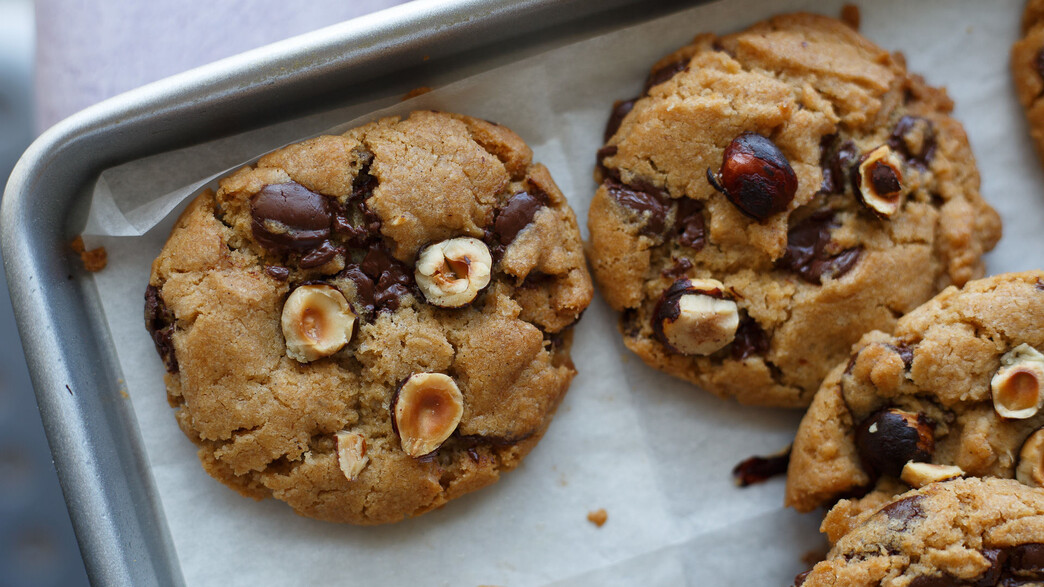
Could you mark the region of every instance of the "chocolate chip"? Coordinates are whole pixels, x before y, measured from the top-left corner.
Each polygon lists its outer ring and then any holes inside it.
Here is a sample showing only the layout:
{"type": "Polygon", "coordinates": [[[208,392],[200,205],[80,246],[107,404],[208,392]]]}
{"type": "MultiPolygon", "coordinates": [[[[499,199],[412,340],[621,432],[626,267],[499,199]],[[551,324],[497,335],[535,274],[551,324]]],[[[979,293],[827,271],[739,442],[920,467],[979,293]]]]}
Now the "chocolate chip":
{"type": "Polygon", "coordinates": [[[609,118],[606,125],[603,136],[603,143],[608,142],[616,133],[619,129],[623,120],[626,116],[633,108],[638,98],[622,101],[615,101],[609,118]]]}
{"type": "Polygon", "coordinates": [[[824,277],[838,278],[853,268],[861,255],[861,248],[849,248],[835,255],[828,254],[832,230],[840,225],[836,220],[836,214],[828,209],[815,213],[790,228],[786,251],[779,264],[783,267],[795,272],[807,282],[819,285],[824,277]]]}
{"type": "Polygon", "coordinates": [[[648,235],[662,235],[665,229],[669,205],[661,192],[652,188],[644,191],[636,186],[625,185],[612,180],[607,180],[606,184],[610,195],[621,205],[633,211],[642,218],[642,225],[641,232],[648,235]]]}
{"type": "Polygon", "coordinates": [[[329,198],[309,190],[295,181],[281,184],[267,185],[251,198],[252,230],[255,240],[268,249],[278,252],[289,250],[306,251],[319,245],[329,236],[332,217],[329,204],[329,198]]]}
{"type": "Polygon", "coordinates": [[[731,355],[734,360],[743,360],[752,356],[763,356],[768,352],[770,344],[766,333],[755,320],[748,315],[742,314],[731,349],[731,355]]]}
{"type": "Polygon", "coordinates": [[[676,75],[688,69],[688,60],[681,60],[663,66],[651,72],[646,81],[643,91],[643,95],[647,95],[651,88],[670,80],[676,75]]]}
{"type": "Polygon", "coordinates": [[[675,258],[672,266],[663,270],[660,274],[666,278],[675,279],[685,276],[689,270],[693,268],[693,263],[687,258],[681,257],[683,258],[675,258]]]}
{"type": "Polygon", "coordinates": [[[549,201],[547,195],[538,190],[533,190],[533,193],[522,191],[511,196],[497,214],[494,223],[494,230],[501,244],[505,246],[509,245],[525,227],[531,223],[538,210],[548,205],[549,201]]]}
{"type": "Polygon", "coordinates": [[[265,265],[264,270],[269,276],[278,281],[285,282],[289,277],[290,270],[286,267],[273,265],[265,265]]]}
{"type": "Polygon", "coordinates": [[[923,414],[915,414],[892,408],[887,408],[874,413],[857,427],[855,434],[855,443],[864,468],[871,474],[899,477],[905,464],[910,461],[929,462],[934,451],[934,424],[923,414]]]}
{"type": "Polygon", "coordinates": [[[933,123],[925,118],[913,116],[903,116],[897,123],[888,140],[888,145],[902,154],[911,163],[923,168],[931,162],[937,147],[936,135],[933,123]]]}
{"type": "Polygon", "coordinates": [[[157,352],[163,361],[167,371],[174,374],[180,371],[174,348],[172,338],[175,326],[175,316],[169,309],[160,295],[157,287],[150,285],[146,288],[145,295],[144,317],[146,328],[152,339],[157,352]]]}
{"type": "Polygon", "coordinates": [[[393,258],[384,248],[374,248],[369,251],[360,264],[361,270],[374,281],[373,303],[378,309],[393,311],[399,307],[400,299],[409,293],[409,289],[413,283],[413,274],[404,264],[393,258]]]}
{"type": "Polygon", "coordinates": [[[846,192],[846,178],[850,178],[850,171],[856,163],[859,157],[859,150],[851,140],[841,141],[837,135],[827,135],[821,141],[821,152],[820,163],[823,179],[820,190],[825,193],[840,194],[846,192]]]}
{"type": "Polygon", "coordinates": [[[339,254],[344,254],[346,250],[342,247],[334,246],[329,240],[325,240],[317,247],[310,251],[300,259],[299,266],[304,269],[307,269],[321,266],[327,263],[339,254]]]}
{"type": "Polygon", "coordinates": [[[767,457],[753,456],[737,464],[731,472],[739,486],[743,487],[762,482],[776,476],[786,474],[790,462],[791,446],[781,453],[767,457]]]}
{"type": "Polygon", "coordinates": [[[919,503],[924,499],[924,495],[914,495],[894,501],[882,508],[879,513],[883,514],[890,519],[898,521],[905,528],[910,522],[924,517],[924,512],[919,503]]]}
{"type": "Polygon", "coordinates": [[[734,139],[724,151],[721,168],[716,178],[708,169],[707,177],[712,186],[723,193],[736,208],[749,217],[761,221],[787,209],[796,192],[798,179],[785,156],[771,140],[757,133],[745,132],[734,139]]]}
{"type": "Polygon", "coordinates": [[[705,246],[705,237],[706,233],[705,222],[702,212],[702,205],[698,202],[687,197],[683,197],[678,200],[676,215],[675,230],[678,234],[677,240],[679,244],[692,248],[698,252],[705,246]]]}

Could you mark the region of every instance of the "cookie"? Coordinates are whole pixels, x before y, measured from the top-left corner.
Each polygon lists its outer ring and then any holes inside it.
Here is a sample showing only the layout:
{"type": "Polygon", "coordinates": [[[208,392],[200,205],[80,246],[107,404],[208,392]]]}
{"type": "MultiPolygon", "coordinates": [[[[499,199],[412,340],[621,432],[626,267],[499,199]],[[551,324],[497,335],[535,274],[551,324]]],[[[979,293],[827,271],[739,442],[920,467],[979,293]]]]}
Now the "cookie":
{"type": "Polygon", "coordinates": [[[851,357],[837,366],[826,379],[800,424],[791,455],[785,497],[787,505],[806,512],[842,497],[861,494],[876,486],[893,494],[937,480],[963,475],[1014,478],[1034,486],[1044,486],[1044,311],[1044,271],[998,275],[966,284],[963,289],[950,287],[924,305],[900,319],[892,336],[876,330],[865,335],[854,348],[851,357]]]}
{"type": "Polygon", "coordinates": [[[197,446],[205,471],[248,497],[282,499],[304,516],[360,524],[386,523],[421,514],[498,480],[500,474],[516,467],[544,433],[575,372],[570,356],[571,328],[590,301],[592,290],[575,216],[543,165],[531,163],[531,150],[508,128],[465,116],[427,111],[365,125],[338,136],[321,136],[276,151],[220,181],[220,190],[201,193],[181,216],[153,267],[146,295],[146,325],[167,368],[167,395],[181,429],[197,446]]]}
{"type": "Polygon", "coordinates": [[[615,104],[598,157],[597,188],[589,213],[591,264],[601,293],[618,312],[625,345],[651,366],[748,405],[807,406],[829,368],[844,358],[863,332],[892,329],[897,319],[949,284],[961,284],[984,273],[981,257],[1000,237],[1000,217],[981,198],[974,158],[962,126],[949,116],[953,106],[946,94],[906,71],[902,56],[886,53],[840,22],[823,16],[794,13],[757,24],[745,31],[722,37],[706,34],[655,64],[639,98],[615,104]]]}
{"type": "Polygon", "coordinates": [[[1013,78],[1018,98],[1025,110],[1030,134],[1036,145],[1040,156],[1044,159],[1044,101],[1040,100],[1044,90],[1044,0],[1030,0],[1026,3],[1022,20],[1022,37],[1012,46],[1011,65],[1013,78]]]}
{"type": "Polygon", "coordinates": [[[855,501],[844,500],[828,513],[822,528],[834,544],[827,558],[796,579],[794,584],[803,587],[897,587],[1041,585],[1044,581],[1044,491],[1003,479],[963,479],[929,485],[922,489],[909,491],[893,501],[881,504],[876,495],[855,501]]]}

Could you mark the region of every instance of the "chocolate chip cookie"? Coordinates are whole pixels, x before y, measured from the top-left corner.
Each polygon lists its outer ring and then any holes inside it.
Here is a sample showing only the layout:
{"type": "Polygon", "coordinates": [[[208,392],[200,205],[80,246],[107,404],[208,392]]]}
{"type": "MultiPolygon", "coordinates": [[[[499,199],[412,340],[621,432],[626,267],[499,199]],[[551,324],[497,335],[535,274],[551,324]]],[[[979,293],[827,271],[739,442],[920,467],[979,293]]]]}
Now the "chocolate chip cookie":
{"type": "Polygon", "coordinates": [[[804,512],[846,496],[862,494],[875,487],[891,495],[935,481],[966,475],[1012,478],[1037,487],[1044,486],[1044,348],[1044,271],[1000,275],[967,283],[962,290],[953,286],[899,320],[892,336],[876,330],[865,335],[854,348],[850,359],[840,364],[828,375],[800,426],[793,446],[786,488],[786,504],[804,512]]]}
{"type": "Polygon", "coordinates": [[[1044,93],[1044,0],[1029,0],[1025,7],[1022,22],[1022,38],[1013,45],[1011,60],[1012,73],[1017,95],[1025,110],[1030,134],[1037,146],[1038,152],[1044,159],[1044,102],[1040,99],[1044,93]]]}
{"type": "Polygon", "coordinates": [[[962,127],[949,114],[953,106],[946,94],[906,71],[902,56],[881,50],[841,22],[814,14],[783,15],[724,38],[706,34],[655,64],[639,98],[615,104],[597,160],[596,179],[600,184],[589,212],[591,266],[604,297],[621,314],[620,325],[626,345],[650,365],[746,404],[805,407],[828,371],[867,330],[893,328],[897,319],[949,284],[961,284],[984,273],[980,256],[994,246],[1000,235],[1000,217],[981,198],[974,158],[962,127]]]}
{"type": "Polygon", "coordinates": [[[895,500],[882,504],[873,495],[858,501],[842,501],[827,515],[822,528],[834,545],[827,558],[796,579],[794,584],[804,587],[850,586],[913,587],[1042,585],[1044,577],[1044,491],[1027,487],[1011,480],[995,479],[963,479],[930,485],[904,494],[895,500]]]}
{"type": "Polygon", "coordinates": [[[575,216],[543,165],[531,163],[531,150],[508,128],[466,116],[424,111],[404,119],[387,118],[337,136],[321,136],[279,150],[221,180],[218,191],[201,193],[181,216],[153,267],[146,295],[145,323],[167,368],[167,394],[183,432],[197,444],[206,472],[248,497],[283,499],[303,516],[361,524],[385,523],[420,514],[497,480],[502,472],[514,469],[544,433],[575,372],[569,355],[571,328],[590,301],[592,290],[575,216]]]}

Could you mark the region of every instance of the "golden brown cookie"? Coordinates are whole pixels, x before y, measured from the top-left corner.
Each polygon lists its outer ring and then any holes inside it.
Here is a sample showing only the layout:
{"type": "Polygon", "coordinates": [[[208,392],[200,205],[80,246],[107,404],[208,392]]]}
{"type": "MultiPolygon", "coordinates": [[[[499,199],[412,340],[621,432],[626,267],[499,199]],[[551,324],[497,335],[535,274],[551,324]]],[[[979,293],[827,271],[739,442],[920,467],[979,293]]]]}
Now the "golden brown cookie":
{"type": "Polygon", "coordinates": [[[1044,581],[1044,491],[1027,487],[1011,480],[993,479],[962,479],[928,485],[924,489],[909,491],[895,500],[881,501],[875,494],[859,500],[844,500],[831,510],[823,523],[822,531],[830,537],[833,547],[826,559],[794,581],[802,587],[977,587],[1041,585],[1044,581]]]}
{"type": "Polygon", "coordinates": [[[1044,0],[1029,0],[1026,4],[1022,21],[1022,38],[1013,44],[1011,60],[1012,73],[1017,95],[1025,110],[1030,134],[1037,146],[1038,152],[1044,159],[1044,101],[1040,100],[1044,92],[1044,0]]]}
{"type": "Polygon", "coordinates": [[[892,336],[876,330],[867,334],[857,343],[849,360],[837,365],[824,382],[800,425],[792,451],[786,490],[786,504],[805,512],[848,495],[861,494],[874,487],[891,495],[938,480],[964,475],[1015,478],[1033,486],[1044,486],[1044,331],[1044,270],[995,276],[948,289],[899,320],[892,336]]]}
{"type": "Polygon", "coordinates": [[[198,446],[206,471],[248,497],[283,499],[302,515],[333,521],[367,524],[387,523],[423,513],[497,480],[501,472],[513,469],[544,433],[575,372],[569,354],[572,327],[593,295],[575,216],[543,165],[531,163],[531,150],[508,128],[464,116],[428,111],[381,120],[336,136],[322,136],[278,150],[221,181],[219,191],[201,193],[182,215],[153,267],[146,295],[146,324],[167,367],[167,394],[182,429],[198,446]]]}
{"type": "Polygon", "coordinates": [[[907,72],[901,55],[887,53],[839,21],[817,15],[795,14],[773,18],[740,33],[719,37],[707,33],[655,64],[640,97],[615,105],[598,158],[596,193],[589,212],[590,256],[596,280],[610,305],[621,313],[620,326],[626,345],[650,365],[746,404],[806,406],[827,372],[867,330],[893,328],[897,319],[949,284],[961,284],[984,273],[981,257],[1000,237],[1000,217],[981,199],[975,162],[962,126],[951,117],[952,103],[944,91],[907,72]]]}

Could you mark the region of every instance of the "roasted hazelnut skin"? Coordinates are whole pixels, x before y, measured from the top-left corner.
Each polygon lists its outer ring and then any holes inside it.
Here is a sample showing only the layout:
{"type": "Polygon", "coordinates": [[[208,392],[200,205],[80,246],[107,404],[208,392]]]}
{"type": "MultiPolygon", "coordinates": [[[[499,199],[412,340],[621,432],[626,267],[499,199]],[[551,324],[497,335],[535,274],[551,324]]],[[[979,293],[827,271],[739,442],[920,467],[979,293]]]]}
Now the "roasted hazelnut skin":
{"type": "Polygon", "coordinates": [[[871,415],[858,426],[855,433],[855,443],[863,465],[871,474],[884,475],[899,478],[907,461],[928,462],[934,452],[934,425],[924,414],[915,414],[894,408],[886,408],[871,415]]]}
{"type": "Polygon", "coordinates": [[[745,215],[759,221],[786,210],[796,194],[797,178],[789,162],[780,150],[770,139],[754,132],[744,132],[734,139],[724,151],[721,167],[716,177],[708,168],[707,175],[708,181],[745,215]]]}

